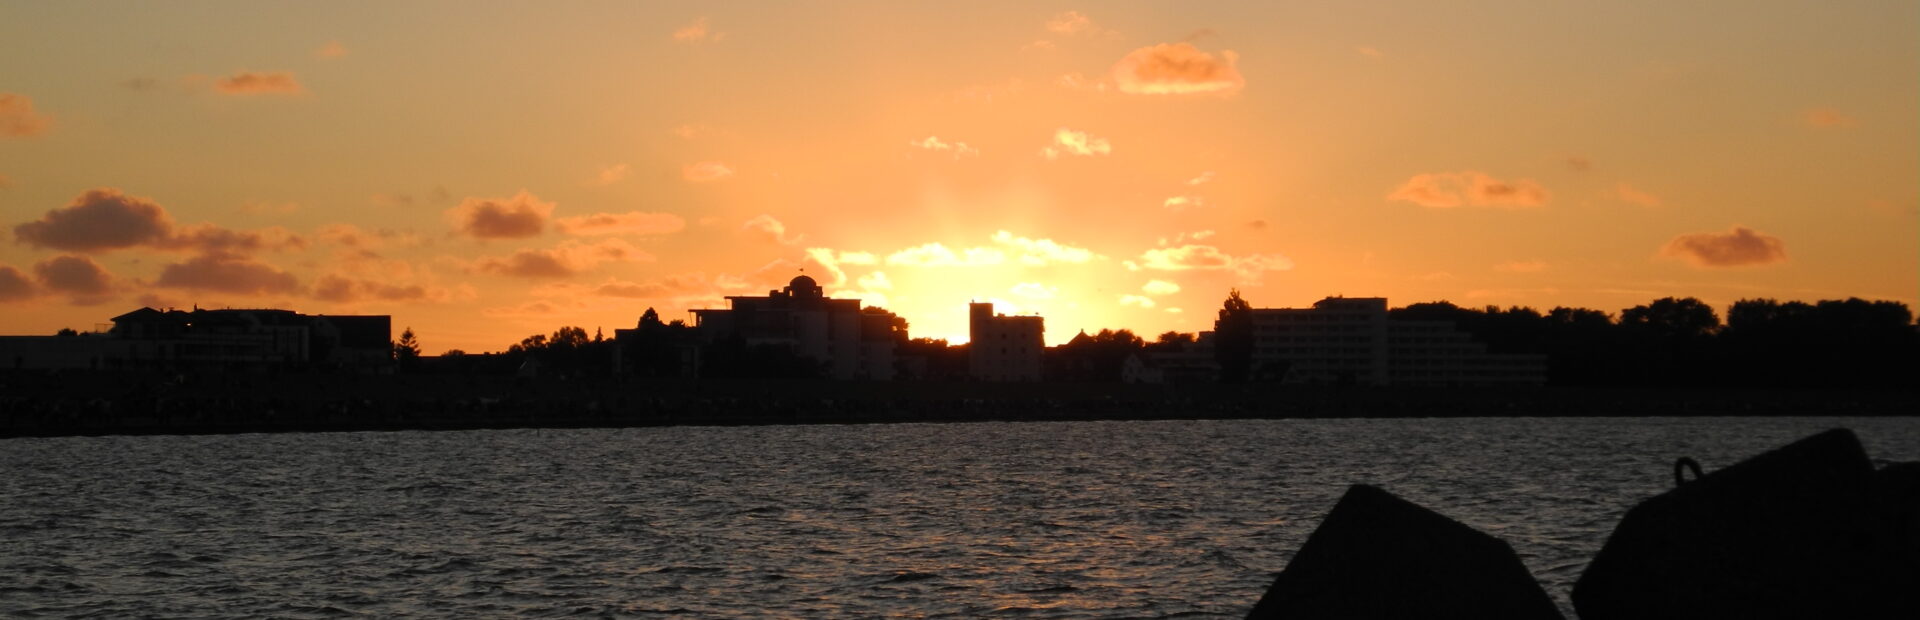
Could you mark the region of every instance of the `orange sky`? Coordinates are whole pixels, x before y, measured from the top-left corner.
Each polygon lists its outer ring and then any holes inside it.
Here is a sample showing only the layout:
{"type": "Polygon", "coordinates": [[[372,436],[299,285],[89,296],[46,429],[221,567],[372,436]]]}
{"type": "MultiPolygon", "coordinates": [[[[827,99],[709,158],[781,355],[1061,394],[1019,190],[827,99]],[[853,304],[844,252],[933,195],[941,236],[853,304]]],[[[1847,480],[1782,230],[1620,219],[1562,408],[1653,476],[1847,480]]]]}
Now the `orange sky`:
{"type": "Polygon", "coordinates": [[[137,306],[283,307],[310,313],[378,313],[417,330],[426,350],[490,351],[559,326],[630,327],[648,306],[670,319],[779,286],[804,267],[836,296],[857,297],[905,315],[914,335],[965,340],[965,303],[977,299],[1044,316],[1054,345],[1082,329],[1203,330],[1233,286],[1259,306],[1298,306],[1334,294],[1418,301],[1620,309],[1666,295],[1694,295],[1721,307],[1743,297],[1920,299],[1920,41],[1913,2],[1767,3],[1696,7],[1666,3],[1369,3],[1363,7],[1148,3],[652,3],[0,4],[0,334],[36,334],[92,326],[137,306]]]}

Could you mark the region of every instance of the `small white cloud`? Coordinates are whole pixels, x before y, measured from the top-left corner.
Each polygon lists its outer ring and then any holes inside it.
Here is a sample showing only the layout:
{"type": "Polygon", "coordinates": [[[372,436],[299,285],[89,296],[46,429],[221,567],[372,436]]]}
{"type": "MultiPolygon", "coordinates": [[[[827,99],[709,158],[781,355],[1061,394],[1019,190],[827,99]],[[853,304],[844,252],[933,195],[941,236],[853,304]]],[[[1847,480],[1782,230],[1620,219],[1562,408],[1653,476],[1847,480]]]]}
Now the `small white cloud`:
{"type": "Polygon", "coordinates": [[[1067,11],[1058,14],[1048,20],[1045,25],[1048,31],[1064,35],[1072,35],[1092,30],[1094,26],[1092,20],[1085,15],[1075,11],[1067,11]]]}
{"type": "Polygon", "coordinates": [[[785,225],[777,219],[768,214],[762,214],[748,220],[742,225],[742,229],[751,231],[769,241],[784,245],[790,245],[801,241],[800,236],[788,237],[785,225]]]}
{"type": "Polygon", "coordinates": [[[672,37],[675,41],[683,43],[718,42],[724,38],[725,33],[712,31],[709,26],[709,19],[703,16],[696,19],[692,22],[677,29],[672,33],[672,37]]]}
{"type": "Polygon", "coordinates": [[[724,163],[713,161],[708,161],[688,165],[682,168],[683,178],[689,182],[702,183],[718,181],[733,176],[736,172],[724,163]]]}
{"type": "Polygon", "coordinates": [[[1095,137],[1085,132],[1062,127],[1056,130],[1052,144],[1041,149],[1041,153],[1049,160],[1054,160],[1063,155],[1090,156],[1100,156],[1109,155],[1112,151],[1111,144],[1104,138],[1095,137]]]}
{"type": "Polygon", "coordinates": [[[967,267],[997,265],[1006,263],[1005,253],[993,248],[969,248],[956,252],[940,243],[933,242],[895,252],[886,258],[886,263],[890,265],[921,267],[967,267]]]}
{"type": "Polygon", "coordinates": [[[349,52],[338,40],[328,42],[319,48],[315,50],[314,55],[319,58],[327,59],[345,57],[349,52]]]}
{"type": "Polygon", "coordinates": [[[1622,181],[1615,186],[1616,194],[1623,201],[1645,207],[1662,207],[1663,201],[1660,197],[1635,188],[1622,181]]]}
{"type": "Polygon", "coordinates": [[[1198,196],[1176,196],[1168,198],[1163,201],[1163,208],[1174,211],[1182,211],[1187,209],[1205,206],[1203,199],[1198,196]]]}
{"type": "Polygon", "coordinates": [[[1040,283],[1026,282],[1014,285],[1009,291],[1014,295],[1030,299],[1052,299],[1058,296],[1058,287],[1048,286],[1040,283]]]}
{"type": "Polygon", "coordinates": [[[1154,300],[1148,297],[1128,294],[1120,297],[1119,303],[1124,306],[1135,306],[1143,308],[1153,308],[1156,304],[1154,300]]]}
{"type": "Polygon", "coordinates": [[[910,146],[930,151],[950,153],[955,160],[970,156],[976,157],[980,154],[979,150],[963,142],[946,142],[935,136],[929,136],[924,139],[909,141],[910,146]]]}
{"type": "Polygon", "coordinates": [[[627,177],[630,172],[629,164],[621,163],[601,167],[597,175],[598,182],[603,185],[608,185],[616,183],[627,177]]]}
{"type": "Polygon", "coordinates": [[[1032,266],[1044,266],[1055,262],[1076,263],[1084,263],[1099,257],[1090,250],[1058,243],[1050,239],[1033,239],[1015,236],[1008,231],[1000,230],[991,238],[995,243],[1020,250],[1019,260],[1024,264],[1032,266]]]}
{"type": "Polygon", "coordinates": [[[1142,290],[1149,295],[1161,296],[1173,294],[1179,292],[1182,288],[1177,284],[1172,282],[1161,280],[1152,280],[1142,286],[1142,290]]]}

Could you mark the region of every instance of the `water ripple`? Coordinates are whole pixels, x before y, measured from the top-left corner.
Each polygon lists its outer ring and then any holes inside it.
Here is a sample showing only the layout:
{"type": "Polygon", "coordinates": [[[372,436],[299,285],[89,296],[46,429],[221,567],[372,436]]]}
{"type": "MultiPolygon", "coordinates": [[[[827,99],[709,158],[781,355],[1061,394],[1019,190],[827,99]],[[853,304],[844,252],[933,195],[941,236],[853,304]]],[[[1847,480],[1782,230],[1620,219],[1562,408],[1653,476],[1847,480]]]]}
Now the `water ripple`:
{"type": "Polygon", "coordinates": [[[1712,468],[1830,426],[1854,426],[1878,460],[1920,460],[1920,424],[1908,419],[1772,419],[1486,419],[1113,422],[503,431],[23,439],[0,443],[0,616],[348,617],[352,616],[829,617],[1234,618],[1242,616],[1349,483],[1371,482],[1507,540],[1559,600],[1627,506],[1667,486],[1672,457],[1690,454],[1712,468]]]}

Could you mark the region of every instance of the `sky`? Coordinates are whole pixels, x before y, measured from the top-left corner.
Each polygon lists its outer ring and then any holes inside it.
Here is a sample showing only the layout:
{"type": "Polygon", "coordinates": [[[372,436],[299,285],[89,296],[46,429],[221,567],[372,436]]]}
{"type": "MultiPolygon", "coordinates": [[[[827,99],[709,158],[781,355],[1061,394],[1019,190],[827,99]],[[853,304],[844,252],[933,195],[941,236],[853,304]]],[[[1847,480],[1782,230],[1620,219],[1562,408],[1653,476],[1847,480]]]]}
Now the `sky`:
{"type": "Polygon", "coordinates": [[[1739,298],[1920,300],[1920,5],[1910,2],[1364,2],[1360,3],[440,2],[0,2],[0,335],[91,329],[137,307],[280,307],[312,314],[389,314],[428,351],[493,351],[564,325],[626,329],[650,306],[668,320],[780,287],[804,271],[829,292],[900,313],[914,336],[966,341],[966,303],[991,300],[1002,313],[1044,315],[1049,345],[1098,329],[1206,331],[1231,288],[1259,307],[1298,307],[1335,295],[1480,305],[1622,309],[1667,296],[1695,296],[1722,309],[1739,298]]]}

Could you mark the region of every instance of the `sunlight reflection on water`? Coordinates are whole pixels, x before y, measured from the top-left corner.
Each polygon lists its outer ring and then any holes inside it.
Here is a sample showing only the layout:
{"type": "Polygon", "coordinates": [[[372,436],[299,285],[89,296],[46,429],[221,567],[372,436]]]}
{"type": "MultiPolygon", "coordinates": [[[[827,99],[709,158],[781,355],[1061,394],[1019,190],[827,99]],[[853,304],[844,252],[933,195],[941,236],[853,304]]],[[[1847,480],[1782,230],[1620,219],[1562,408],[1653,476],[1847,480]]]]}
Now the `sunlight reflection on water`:
{"type": "Polygon", "coordinates": [[[1877,460],[1920,460],[1920,423],[1912,419],[1646,419],[1642,418],[1103,422],[439,432],[25,439],[0,443],[0,614],[314,617],[352,614],[458,617],[514,615],[847,617],[851,616],[1240,617],[1349,483],[1373,483],[1506,540],[1562,604],[1572,582],[1627,506],[1670,485],[1670,459],[1690,454],[1711,469],[1828,427],[1854,427],[1877,460]]]}

